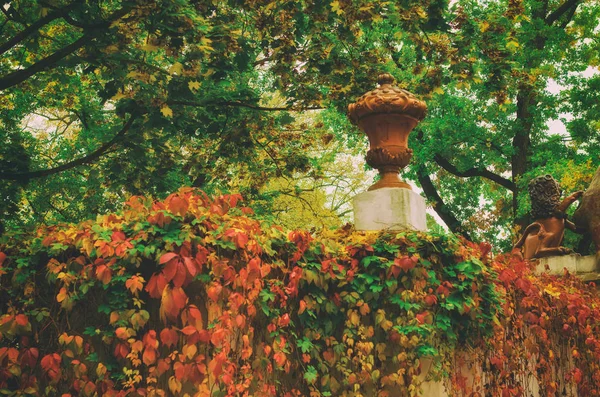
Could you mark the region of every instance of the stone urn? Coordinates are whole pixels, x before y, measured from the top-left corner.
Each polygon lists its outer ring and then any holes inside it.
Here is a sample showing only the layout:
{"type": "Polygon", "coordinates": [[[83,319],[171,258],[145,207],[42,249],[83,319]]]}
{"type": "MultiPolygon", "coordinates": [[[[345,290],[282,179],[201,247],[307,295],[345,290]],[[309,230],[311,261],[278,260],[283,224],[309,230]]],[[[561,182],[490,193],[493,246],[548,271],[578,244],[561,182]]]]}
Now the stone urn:
{"type": "Polygon", "coordinates": [[[411,93],[396,86],[394,78],[389,74],[383,74],[378,77],[379,87],[361,96],[356,103],[350,104],[348,108],[348,114],[351,121],[368,136],[370,147],[366,157],[367,164],[379,171],[381,179],[370,187],[369,191],[388,187],[412,189],[408,184],[400,180],[398,174],[409,162],[412,156],[412,151],[408,146],[408,137],[413,128],[425,117],[427,108],[425,103],[417,98],[411,93]]]}

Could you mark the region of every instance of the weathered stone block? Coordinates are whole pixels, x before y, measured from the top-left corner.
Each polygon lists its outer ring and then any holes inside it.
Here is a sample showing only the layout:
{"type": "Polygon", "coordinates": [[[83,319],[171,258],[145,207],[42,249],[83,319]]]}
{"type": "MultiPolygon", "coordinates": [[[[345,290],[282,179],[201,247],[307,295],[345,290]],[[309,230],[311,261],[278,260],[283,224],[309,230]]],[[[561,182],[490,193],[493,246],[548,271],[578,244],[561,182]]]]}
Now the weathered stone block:
{"type": "Polygon", "coordinates": [[[424,198],[411,190],[403,188],[383,188],[358,194],[353,200],[354,216],[354,223],[357,230],[369,231],[388,230],[402,230],[409,229],[423,231],[427,230],[426,219],[426,206],[424,198]]]}
{"type": "Polygon", "coordinates": [[[597,256],[593,255],[587,256],[583,256],[576,254],[572,254],[568,255],[548,257],[539,259],[536,268],[536,273],[547,272],[551,274],[563,274],[565,267],[571,274],[582,274],[600,272],[600,270],[597,256]]]}

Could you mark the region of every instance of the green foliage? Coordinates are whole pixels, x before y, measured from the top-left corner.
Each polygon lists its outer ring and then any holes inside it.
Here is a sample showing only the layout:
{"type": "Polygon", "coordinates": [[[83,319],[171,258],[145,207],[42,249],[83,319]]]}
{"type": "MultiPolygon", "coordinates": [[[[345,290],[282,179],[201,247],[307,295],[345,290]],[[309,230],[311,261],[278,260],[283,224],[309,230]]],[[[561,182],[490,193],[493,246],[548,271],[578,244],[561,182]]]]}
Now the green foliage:
{"type": "Polygon", "coordinates": [[[6,234],[1,247],[0,266],[2,305],[0,309],[0,391],[50,394],[139,393],[153,395],[186,392],[196,396],[249,394],[282,395],[289,393],[354,396],[379,391],[387,394],[401,386],[408,396],[419,387],[423,359],[435,362],[431,377],[449,374],[455,347],[481,343],[493,333],[501,302],[493,283],[495,273],[489,269],[489,248],[460,241],[452,235],[417,233],[360,233],[349,230],[326,231],[314,236],[304,231],[283,232],[280,228],[254,219],[249,208],[238,206],[240,196],[224,196],[211,199],[201,192],[185,188],[160,202],[132,196],[120,213],[99,216],[95,221],[43,227],[30,236],[6,234]]]}
{"type": "Polygon", "coordinates": [[[296,227],[299,219],[279,217],[288,208],[308,210],[311,226],[322,227],[315,219],[327,216],[324,227],[339,224],[335,217],[345,220],[348,200],[336,201],[330,182],[342,186],[341,195],[352,195],[364,167],[361,162],[341,182],[332,171],[348,154],[364,153],[365,140],[344,116],[347,104],[374,87],[378,72],[391,72],[403,86],[425,99],[431,112],[410,138],[415,157],[405,176],[424,187],[426,197],[453,232],[509,248],[514,227],[527,223],[528,206],[525,188],[531,177],[549,172],[576,189],[584,184],[570,180],[570,170],[576,169],[585,181],[598,158],[598,78],[594,71],[599,63],[597,36],[600,5],[589,1],[412,1],[238,2],[154,1],[150,2],[57,0],[49,2],[21,0],[8,3],[0,17],[0,139],[5,143],[0,150],[0,210],[3,226],[16,227],[52,221],[78,221],[115,210],[126,197],[138,194],[163,198],[179,187],[192,185],[211,193],[240,192],[259,203],[258,213],[296,227]],[[562,135],[547,129],[548,120],[565,119],[568,132],[562,135]]]}

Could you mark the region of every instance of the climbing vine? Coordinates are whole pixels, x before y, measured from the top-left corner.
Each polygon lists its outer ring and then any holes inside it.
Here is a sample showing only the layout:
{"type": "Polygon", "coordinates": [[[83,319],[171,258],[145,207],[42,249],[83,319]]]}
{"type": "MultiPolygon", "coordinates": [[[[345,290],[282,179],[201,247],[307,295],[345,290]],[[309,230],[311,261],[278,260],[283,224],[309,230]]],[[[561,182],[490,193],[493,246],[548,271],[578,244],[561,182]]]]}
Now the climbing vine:
{"type": "MultiPolygon", "coordinates": [[[[355,232],[349,227],[312,234],[302,230],[286,231],[254,216],[238,194],[211,198],[196,189],[182,189],[160,202],[133,196],[119,213],[98,216],[97,220],[39,228],[33,235],[6,235],[0,248],[0,393],[9,395],[156,396],[325,396],[416,395],[425,377],[451,379],[455,392],[482,392],[461,379],[456,363],[457,347],[467,359],[471,351],[480,351],[480,378],[504,396],[517,395],[525,386],[511,373],[522,371],[523,362],[534,355],[537,378],[557,382],[558,361],[569,355],[570,370],[563,373],[569,384],[592,392],[599,379],[596,361],[599,351],[596,296],[576,278],[535,277],[525,263],[509,257],[492,258],[489,245],[466,242],[451,235],[418,232],[378,233],[355,232]],[[553,350],[564,334],[568,336],[570,351],[553,350]]],[[[549,395],[558,388],[544,382],[549,395]]]]}

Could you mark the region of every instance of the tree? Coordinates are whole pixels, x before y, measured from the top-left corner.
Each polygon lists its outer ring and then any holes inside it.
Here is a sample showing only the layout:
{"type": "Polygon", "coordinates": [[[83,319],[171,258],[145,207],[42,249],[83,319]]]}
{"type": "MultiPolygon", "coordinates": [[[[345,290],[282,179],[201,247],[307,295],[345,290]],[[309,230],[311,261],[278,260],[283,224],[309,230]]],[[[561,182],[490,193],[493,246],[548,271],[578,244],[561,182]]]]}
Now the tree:
{"type": "Polygon", "coordinates": [[[295,181],[306,175],[319,179],[334,155],[320,160],[311,156],[329,133],[340,149],[364,145],[364,140],[344,117],[349,102],[374,87],[377,72],[392,72],[402,86],[425,98],[431,111],[410,142],[416,154],[406,176],[420,184],[430,202],[452,231],[478,239],[508,240],[512,224],[525,224],[527,208],[524,190],[529,177],[549,170],[566,183],[576,169],[584,181],[594,166],[587,161],[596,155],[598,111],[587,104],[594,96],[595,77],[584,77],[579,73],[598,63],[597,28],[599,7],[591,1],[501,1],[478,4],[470,1],[389,2],[385,1],[269,2],[226,2],[31,1],[20,0],[3,6],[0,24],[5,41],[0,43],[0,133],[6,144],[1,150],[2,210],[4,222],[17,225],[56,220],[74,221],[113,209],[120,200],[134,193],[161,197],[185,184],[209,191],[240,190],[247,198],[264,200],[266,213],[271,202],[263,194],[270,179],[282,177],[295,181]],[[568,124],[570,136],[553,136],[547,131],[546,121],[585,109],[582,116],[568,124]],[[323,117],[324,128],[312,128],[310,123],[295,122],[305,117],[323,117]],[[566,87],[559,95],[545,90],[553,79],[566,87]],[[289,134],[300,125],[301,133],[289,134]],[[316,116],[322,108],[328,114],[316,116]]]}
{"type": "Polygon", "coordinates": [[[294,121],[294,114],[301,110],[319,109],[349,93],[349,81],[366,81],[373,68],[367,63],[348,70],[339,55],[348,60],[347,45],[373,52],[376,45],[359,37],[383,11],[385,4],[355,5],[343,11],[328,3],[307,6],[300,3],[179,2],[163,1],[155,2],[95,1],[51,2],[19,1],[4,5],[1,25],[6,42],[1,43],[0,82],[2,105],[0,116],[4,141],[0,178],[6,182],[2,189],[2,213],[14,223],[80,219],[112,209],[120,198],[133,194],[165,195],[180,185],[193,185],[209,191],[236,189],[231,182],[242,166],[246,168],[245,193],[253,198],[269,178],[309,172],[310,164],[304,152],[307,146],[320,144],[321,138],[310,132],[289,138],[286,128],[294,121]],[[336,33],[341,29],[351,40],[340,41],[336,33]],[[256,162],[267,151],[270,158],[256,162]],[[330,56],[338,67],[333,71],[330,56]],[[328,84],[321,84],[329,74],[328,84]]]}
{"type": "Polygon", "coordinates": [[[435,64],[435,57],[439,51],[429,51],[429,74],[439,81],[429,102],[430,114],[416,135],[418,165],[410,175],[419,181],[439,214],[453,231],[498,241],[498,234],[510,235],[511,225],[526,226],[528,206],[525,187],[532,177],[548,172],[554,174],[570,190],[583,188],[598,164],[598,145],[597,113],[591,107],[587,114],[580,111],[582,105],[587,108],[593,101],[586,100],[597,77],[582,73],[598,63],[597,31],[600,9],[596,4],[580,1],[511,1],[480,4],[467,1],[455,3],[448,18],[449,29],[442,33],[426,34],[424,48],[443,47],[448,53],[449,64],[435,64]],[[548,129],[548,120],[562,118],[569,112],[576,118],[567,125],[567,133],[562,135],[548,129]],[[548,88],[554,81],[564,86],[561,92],[553,92],[548,88]],[[580,177],[575,183],[573,175],[580,177]]]}

